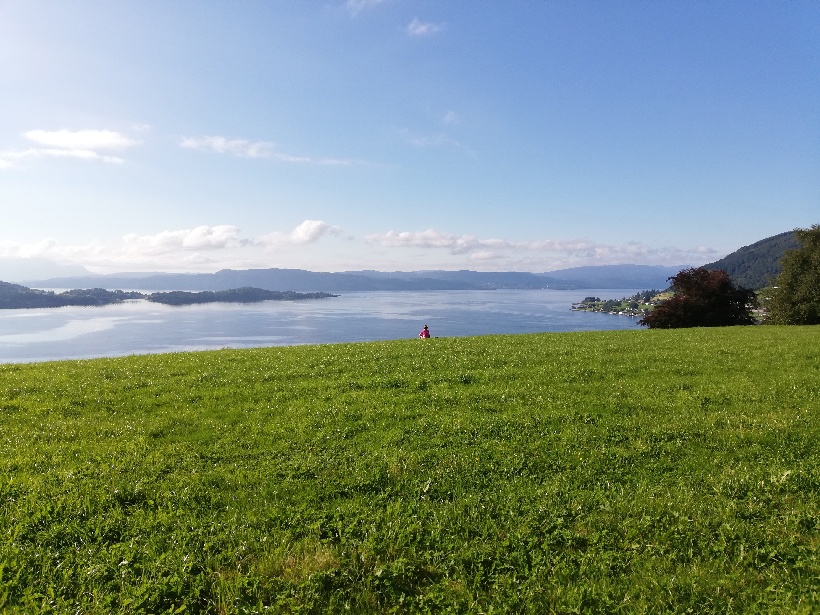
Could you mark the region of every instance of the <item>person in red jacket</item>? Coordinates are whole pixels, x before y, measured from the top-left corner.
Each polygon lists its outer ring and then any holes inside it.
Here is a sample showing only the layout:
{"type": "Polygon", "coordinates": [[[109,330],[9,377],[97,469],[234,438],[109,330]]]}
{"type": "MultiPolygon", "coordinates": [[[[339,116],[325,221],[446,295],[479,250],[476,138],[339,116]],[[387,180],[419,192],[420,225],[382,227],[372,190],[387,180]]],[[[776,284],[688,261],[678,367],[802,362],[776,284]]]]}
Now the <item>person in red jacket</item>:
{"type": "Polygon", "coordinates": [[[424,339],[430,338],[430,334],[429,332],[428,325],[424,324],[423,328],[419,334],[419,338],[423,338],[424,339]]]}

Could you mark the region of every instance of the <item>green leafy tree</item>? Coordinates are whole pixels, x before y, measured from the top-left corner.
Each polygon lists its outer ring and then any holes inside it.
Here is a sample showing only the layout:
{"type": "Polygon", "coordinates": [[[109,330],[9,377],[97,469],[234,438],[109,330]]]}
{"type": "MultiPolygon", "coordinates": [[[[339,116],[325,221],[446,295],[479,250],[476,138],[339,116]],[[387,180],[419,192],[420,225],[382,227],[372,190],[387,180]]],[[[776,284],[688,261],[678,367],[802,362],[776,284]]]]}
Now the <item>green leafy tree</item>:
{"type": "Polygon", "coordinates": [[[655,309],[640,320],[638,324],[659,329],[745,325],[754,324],[752,309],[758,304],[754,291],[735,286],[727,272],[722,270],[708,270],[701,267],[683,270],[669,278],[674,296],[658,305],[655,309]]]}
{"type": "Polygon", "coordinates": [[[794,230],[800,247],[785,253],[781,261],[782,269],[776,280],[774,293],[771,301],[768,321],[777,324],[820,324],[820,225],[816,224],[809,229],[794,230]]]}

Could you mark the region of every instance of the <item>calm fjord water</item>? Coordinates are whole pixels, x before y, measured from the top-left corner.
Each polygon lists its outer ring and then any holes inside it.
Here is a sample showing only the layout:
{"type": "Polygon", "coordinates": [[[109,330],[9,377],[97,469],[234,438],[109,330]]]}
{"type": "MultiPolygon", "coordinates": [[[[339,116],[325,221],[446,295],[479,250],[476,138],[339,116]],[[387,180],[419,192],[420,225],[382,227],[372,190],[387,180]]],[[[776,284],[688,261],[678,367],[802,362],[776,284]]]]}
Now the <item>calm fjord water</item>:
{"type": "Polygon", "coordinates": [[[593,330],[637,329],[637,319],[615,315],[571,312],[571,304],[591,295],[609,298],[629,297],[640,289],[618,290],[530,290],[395,292],[350,292],[330,299],[295,302],[267,302],[255,304],[212,304],[174,307],[140,301],[102,307],[75,307],[23,310],[0,310],[0,362],[26,362],[120,356],[125,355],[232,348],[388,340],[416,337],[423,324],[428,324],[434,338],[482,335],[593,330]]]}

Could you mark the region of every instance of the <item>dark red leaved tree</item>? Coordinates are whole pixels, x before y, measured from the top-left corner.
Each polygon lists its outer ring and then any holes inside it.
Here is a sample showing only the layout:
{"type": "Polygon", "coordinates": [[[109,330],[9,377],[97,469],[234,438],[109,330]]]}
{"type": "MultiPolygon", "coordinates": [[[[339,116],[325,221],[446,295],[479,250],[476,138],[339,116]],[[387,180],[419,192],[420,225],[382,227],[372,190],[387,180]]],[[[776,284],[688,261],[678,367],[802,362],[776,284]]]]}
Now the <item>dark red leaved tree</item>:
{"type": "Polygon", "coordinates": [[[658,305],[655,309],[639,321],[639,324],[652,328],[666,329],[671,328],[706,327],[745,325],[754,324],[752,309],[758,304],[754,291],[735,286],[728,273],[722,270],[708,270],[700,267],[686,269],[669,278],[674,296],[658,305]]]}

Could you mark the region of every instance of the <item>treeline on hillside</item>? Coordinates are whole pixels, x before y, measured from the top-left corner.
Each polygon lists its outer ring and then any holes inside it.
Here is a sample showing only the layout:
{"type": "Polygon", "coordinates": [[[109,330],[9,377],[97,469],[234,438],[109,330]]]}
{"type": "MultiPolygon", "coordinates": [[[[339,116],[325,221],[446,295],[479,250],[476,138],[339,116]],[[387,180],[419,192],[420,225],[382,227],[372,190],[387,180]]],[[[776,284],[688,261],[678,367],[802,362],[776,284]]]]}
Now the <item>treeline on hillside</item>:
{"type": "Polygon", "coordinates": [[[108,290],[99,288],[69,290],[58,293],[52,291],[33,289],[22,285],[0,282],[0,309],[53,308],[71,306],[102,306],[135,299],[146,299],[153,302],[169,305],[186,305],[218,302],[241,303],[250,303],[273,300],[280,301],[289,301],[319,299],[338,296],[323,292],[301,293],[289,291],[272,291],[255,288],[241,288],[222,291],[186,292],[182,291],[160,292],[147,295],[136,291],[108,290]]]}
{"type": "Polygon", "coordinates": [[[703,266],[708,270],[721,270],[726,271],[737,286],[750,289],[760,289],[771,285],[782,269],[782,258],[788,251],[796,249],[799,245],[794,231],[788,231],[759,241],[741,248],[719,260],[703,266]]]}

